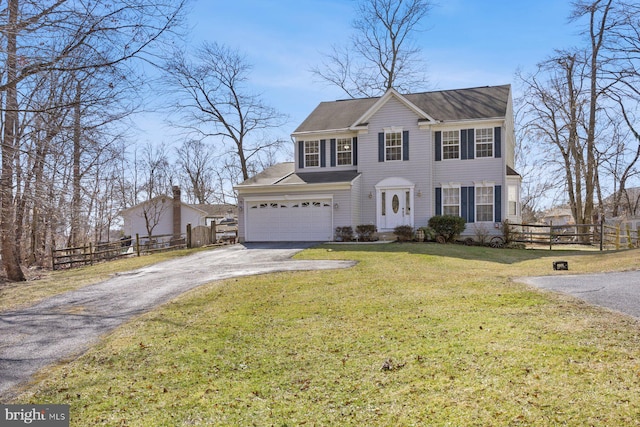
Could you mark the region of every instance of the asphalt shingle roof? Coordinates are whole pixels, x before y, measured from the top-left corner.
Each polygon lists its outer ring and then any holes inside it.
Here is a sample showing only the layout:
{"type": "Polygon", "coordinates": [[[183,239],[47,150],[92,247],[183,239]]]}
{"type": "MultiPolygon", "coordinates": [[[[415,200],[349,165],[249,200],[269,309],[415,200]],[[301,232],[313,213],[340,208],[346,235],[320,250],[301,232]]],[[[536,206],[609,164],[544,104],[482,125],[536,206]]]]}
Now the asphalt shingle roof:
{"type": "MultiPolygon", "coordinates": [[[[510,85],[501,85],[462,89],[427,92],[403,95],[408,100],[432,118],[439,121],[482,119],[504,117],[506,114],[510,91],[510,85]]],[[[321,102],[314,110],[293,133],[329,130],[345,129],[351,126],[371,108],[381,97],[343,100],[328,102],[321,102]]]]}

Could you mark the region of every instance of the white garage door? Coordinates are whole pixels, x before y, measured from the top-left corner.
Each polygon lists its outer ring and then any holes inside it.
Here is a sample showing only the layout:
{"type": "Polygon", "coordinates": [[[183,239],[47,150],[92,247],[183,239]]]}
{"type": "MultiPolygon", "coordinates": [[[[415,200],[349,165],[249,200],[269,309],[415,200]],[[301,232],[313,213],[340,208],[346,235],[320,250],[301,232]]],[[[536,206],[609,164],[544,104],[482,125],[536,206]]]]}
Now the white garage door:
{"type": "Polygon", "coordinates": [[[272,199],[268,200],[247,202],[247,219],[245,237],[246,241],[332,241],[332,208],[331,199],[314,199],[296,200],[272,199]]]}

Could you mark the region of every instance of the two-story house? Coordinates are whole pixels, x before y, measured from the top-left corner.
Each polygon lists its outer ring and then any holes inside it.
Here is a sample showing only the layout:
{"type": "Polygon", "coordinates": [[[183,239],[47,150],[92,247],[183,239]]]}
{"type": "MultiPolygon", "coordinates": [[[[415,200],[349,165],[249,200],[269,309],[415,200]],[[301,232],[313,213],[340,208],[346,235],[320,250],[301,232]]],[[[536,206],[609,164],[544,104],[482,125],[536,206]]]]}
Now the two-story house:
{"type": "Polygon", "coordinates": [[[336,227],[375,224],[380,233],[391,233],[397,225],[426,226],[430,217],[443,214],[461,215],[467,222],[466,235],[473,237],[477,226],[485,233],[498,234],[500,221],[520,222],[519,196],[521,179],[514,169],[514,130],[511,85],[428,92],[403,95],[392,89],[380,97],[320,103],[292,134],[295,144],[295,162],[279,164],[236,186],[239,210],[239,237],[241,241],[332,241],[336,227]]]}

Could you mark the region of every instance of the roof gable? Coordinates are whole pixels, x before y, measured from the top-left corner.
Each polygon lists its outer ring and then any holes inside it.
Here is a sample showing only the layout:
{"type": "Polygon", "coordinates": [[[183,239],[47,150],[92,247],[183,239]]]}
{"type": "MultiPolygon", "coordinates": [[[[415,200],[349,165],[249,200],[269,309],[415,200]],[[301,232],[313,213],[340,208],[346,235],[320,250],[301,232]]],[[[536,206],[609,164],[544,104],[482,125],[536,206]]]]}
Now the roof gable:
{"type": "Polygon", "coordinates": [[[402,95],[392,88],[390,89],[359,118],[353,123],[351,127],[355,127],[360,126],[368,122],[370,118],[392,98],[396,99],[413,112],[421,119],[431,121],[435,120],[413,103],[406,97],[402,95]]]}

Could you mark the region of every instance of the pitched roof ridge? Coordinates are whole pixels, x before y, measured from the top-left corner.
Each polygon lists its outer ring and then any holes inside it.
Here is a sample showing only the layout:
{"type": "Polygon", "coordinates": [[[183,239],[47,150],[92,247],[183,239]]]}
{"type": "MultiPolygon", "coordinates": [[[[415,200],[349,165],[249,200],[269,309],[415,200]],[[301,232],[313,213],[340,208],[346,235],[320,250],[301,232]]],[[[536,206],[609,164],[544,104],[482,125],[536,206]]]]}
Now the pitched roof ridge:
{"type": "MultiPolygon", "coordinates": [[[[415,95],[428,94],[432,94],[446,92],[456,92],[469,90],[484,89],[511,86],[510,82],[505,84],[493,85],[485,85],[470,87],[462,88],[446,89],[428,90],[424,91],[416,92],[403,93],[396,90],[396,92],[402,96],[415,95]]],[[[383,98],[384,94],[378,96],[373,96],[358,98],[349,98],[337,99],[333,101],[321,101],[321,103],[328,103],[341,102],[352,101],[371,100],[383,98]]]]}

